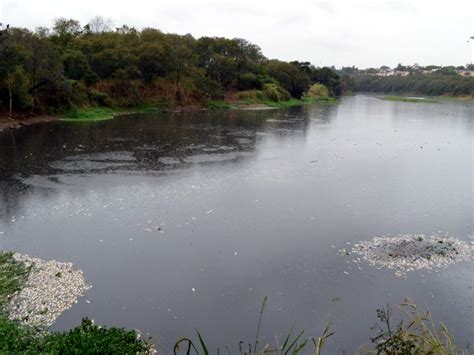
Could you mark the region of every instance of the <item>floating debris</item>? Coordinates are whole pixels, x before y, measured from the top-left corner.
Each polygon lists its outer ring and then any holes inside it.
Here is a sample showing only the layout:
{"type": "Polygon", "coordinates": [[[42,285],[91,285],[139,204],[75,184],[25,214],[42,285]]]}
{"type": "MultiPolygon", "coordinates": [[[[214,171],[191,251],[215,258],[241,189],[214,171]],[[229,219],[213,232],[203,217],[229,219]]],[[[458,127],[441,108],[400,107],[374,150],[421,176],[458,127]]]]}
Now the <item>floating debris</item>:
{"type": "Polygon", "coordinates": [[[407,272],[416,270],[425,269],[431,270],[437,268],[443,268],[462,261],[470,261],[474,260],[474,246],[468,243],[446,235],[440,235],[426,236],[422,234],[403,234],[405,235],[376,237],[370,241],[362,241],[354,245],[351,253],[360,255],[372,266],[389,268],[395,270],[395,276],[405,276],[407,272]]]}
{"type": "Polygon", "coordinates": [[[75,303],[77,303],[77,298],[83,295],[91,286],[86,283],[82,271],[73,268],[72,263],[65,263],[54,260],[48,261],[19,254],[14,254],[14,258],[31,268],[29,275],[24,287],[11,298],[5,309],[9,319],[18,321],[26,325],[35,327],[45,330],[51,326],[61,314],[75,303]]]}

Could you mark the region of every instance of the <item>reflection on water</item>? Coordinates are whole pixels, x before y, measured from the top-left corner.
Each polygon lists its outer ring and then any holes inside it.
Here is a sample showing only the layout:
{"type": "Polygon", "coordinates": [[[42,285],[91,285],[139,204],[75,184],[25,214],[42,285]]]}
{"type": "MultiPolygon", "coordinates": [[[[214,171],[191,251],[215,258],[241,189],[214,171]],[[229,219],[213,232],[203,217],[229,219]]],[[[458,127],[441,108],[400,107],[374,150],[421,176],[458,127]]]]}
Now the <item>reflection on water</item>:
{"type": "Polygon", "coordinates": [[[339,105],[298,107],[287,110],[208,112],[167,115],[134,115],[91,124],[51,123],[0,133],[0,242],[3,249],[10,249],[47,259],[72,261],[94,286],[87,296],[59,319],[56,329],[65,329],[88,315],[100,323],[138,328],[151,334],[166,354],[174,340],[199,328],[213,343],[235,345],[239,339],[252,339],[260,301],[266,295],[270,298],[264,320],[264,337],[285,333],[293,322],[310,334],[318,334],[330,320],[336,333],[328,348],[331,354],[344,349],[350,352],[369,339],[376,307],[409,297],[433,310],[434,315],[446,321],[463,346],[473,337],[474,319],[464,315],[472,310],[474,299],[471,263],[462,263],[436,273],[411,273],[406,280],[397,279],[388,271],[362,266],[361,271],[336,251],[359,241],[385,234],[414,233],[434,234],[440,230],[467,241],[472,233],[472,146],[474,107],[468,104],[450,103],[424,104],[383,101],[371,96],[346,97],[339,105]]]}

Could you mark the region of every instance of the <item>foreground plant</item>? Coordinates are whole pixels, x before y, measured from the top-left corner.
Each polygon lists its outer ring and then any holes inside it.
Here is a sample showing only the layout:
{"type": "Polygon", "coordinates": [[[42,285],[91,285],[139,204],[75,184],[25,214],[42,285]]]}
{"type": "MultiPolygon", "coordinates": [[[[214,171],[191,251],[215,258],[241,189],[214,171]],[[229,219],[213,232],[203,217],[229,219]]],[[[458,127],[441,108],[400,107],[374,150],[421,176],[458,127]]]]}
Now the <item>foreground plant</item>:
{"type": "MultiPolygon", "coordinates": [[[[325,328],[321,336],[317,338],[309,337],[303,337],[305,331],[302,331],[295,336],[293,334],[293,329],[291,329],[281,345],[278,337],[275,337],[275,341],[273,344],[267,343],[261,347],[259,338],[262,322],[262,318],[268,297],[264,297],[260,310],[255,338],[254,342],[244,346],[244,342],[240,341],[238,345],[240,355],[261,355],[268,354],[289,355],[287,354],[296,355],[304,352],[307,353],[309,349],[313,350],[310,352],[320,355],[326,340],[335,333],[330,331],[329,325],[325,328]]],[[[199,331],[196,330],[199,342],[195,344],[190,338],[184,337],[177,341],[174,347],[174,354],[177,355],[183,347],[187,355],[192,353],[197,354],[210,355],[209,346],[199,331]]],[[[221,349],[217,347],[216,354],[220,354],[221,349]]],[[[225,346],[226,353],[230,354],[229,348],[225,346]]]]}
{"type": "Polygon", "coordinates": [[[397,324],[393,324],[393,314],[392,310],[389,306],[377,310],[377,316],[380,322],[372,328],[376,330],[377,335],[371,339],[375,349],[363,353],[371,353],[392,355],[399,354],[416,354],[450,355],[467,354],[467,351],[459,350],[454,343],[451,335],[446,326],[442,323],[437,327],[434,322],[429,311],[421,311],[413,301],[407,299],[398,307],[401,312],[403,317],[397,324]]]}

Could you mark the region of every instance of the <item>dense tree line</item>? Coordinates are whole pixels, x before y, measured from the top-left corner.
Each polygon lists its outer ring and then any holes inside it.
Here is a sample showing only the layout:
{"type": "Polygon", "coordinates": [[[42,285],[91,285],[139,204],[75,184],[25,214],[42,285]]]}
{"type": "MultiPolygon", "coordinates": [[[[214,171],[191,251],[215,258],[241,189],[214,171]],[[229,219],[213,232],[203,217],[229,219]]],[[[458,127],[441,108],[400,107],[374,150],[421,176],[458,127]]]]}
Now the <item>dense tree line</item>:
{"type": "Polygon", "coordinates": [[[331,68],[317,68],[307,62],[287,62],[266,59],[259,47],[243,39],[231,39],[215,37],[204,37],[197,39],[189,35],[167,34],[151,27],[140,30],[126,26],[112,29],[109,22],[101,18],[95,18],[83,27],[77,20],[60,18],[56,20],[52,29],[42,27],[32,31],[21,28],[5,28],[0,31],[0,111],[35,112],[56,112],[78,107],[97,105],[106,106],[137,106],[145,104],[179,105],[202,104],[212,100],[222,100],[226,92],[249,90],[276,90],[282,99],[300,98],[313,83],[323,83],[333,96],[341,95],[350,86],[331,68]]]}
{"type": "Polygon", "coordinates": [[[385,77],[369,75],[360,75],[354,77],[354,83],[356,91],[369,92],[402,93],[409,93],[425,95],[434,95],[465,96],[474,95],[474,77],[467,77],[460,75],[453,74],[433,73],[435,74],[411,75],[403,77],[399,76],[393,76],[385,77]]]}

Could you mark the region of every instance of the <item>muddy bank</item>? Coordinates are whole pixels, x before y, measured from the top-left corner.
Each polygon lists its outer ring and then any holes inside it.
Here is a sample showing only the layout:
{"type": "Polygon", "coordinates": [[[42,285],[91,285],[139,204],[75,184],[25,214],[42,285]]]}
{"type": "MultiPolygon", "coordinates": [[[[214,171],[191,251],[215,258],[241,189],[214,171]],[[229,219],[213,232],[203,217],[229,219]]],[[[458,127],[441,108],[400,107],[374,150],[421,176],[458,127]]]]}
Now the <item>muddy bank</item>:
{"type": "Polygon", "coordinates": [[[0,132],[11,129],[21,128],[21,127],[39,123],[55,121],[61,118],[60,117],[50,116],[36,116],[28,118],[11,119],[3,117],[0,117],[0,132]]]}
{"type": "MultiPolygon", "coordinates": [[[[42,123],[56,121],[63,119],[64,115],[44,115],[40,116],[25,117],[10,119],[6,117],[0,117],[0,132],[12,129],[16,129],[25,126],[42,123]]],[[[237,110],[270,110],[275,109],[278,107],[273,107],[262,104],[238,104],[232,103],[228,109],[237,110]]],[[[200,106],[185,106],[171,109],[163,109],[157,110],[157,112],[166,113],[183,113],[203,111],[209,110],[209,108],[200,106]]],[[[115,117],[122,115],[143,113],[140,109],[134,110],[133,109],[129,111],[118,111],[112,115],[115,117]]]]}

